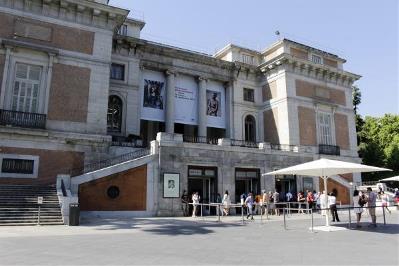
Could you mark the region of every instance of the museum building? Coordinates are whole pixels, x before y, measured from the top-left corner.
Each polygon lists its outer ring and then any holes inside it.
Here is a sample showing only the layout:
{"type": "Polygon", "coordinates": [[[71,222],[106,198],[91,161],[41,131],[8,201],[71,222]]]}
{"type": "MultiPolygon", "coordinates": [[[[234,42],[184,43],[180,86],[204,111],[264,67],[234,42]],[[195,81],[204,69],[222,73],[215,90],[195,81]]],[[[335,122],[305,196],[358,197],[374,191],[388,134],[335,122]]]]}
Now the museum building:
{"type": "MultiPolygon", "coordinates": [[[[351,162],[360,162],[357,151],[355,120],[352,103],[352,84],[361,77],[344,69],[345,58],[287,39],[281,39],[262,51],[258,51],[232,44],[227,45],[213,55],[196,52],[140,38],[140,33],[145,25],[143,21],[128,17],[129,11],[108,5],[108,1],[40,0],[0,0],[0,185],[57,185],[61,204],[78,201],[83,212],[107,215],[118,214],[141,215],[181,215],[181,195],[185,189],[188,193],[199,191],[202,202],[216,202],[216,195],[229,191],[233,201],[238,201],[242,192],[279,191],[282,196],[289,191],[319,190],[323,185],[318,177],[302,176],[261,176],[262,173],[324,157],[351,162]]],[[[359,184],[362,176],[355,174],[337,177],[329,182],[329,189],[334,190],[342,204],[348,204],[350,199],[350,183],[359,184]]]]}

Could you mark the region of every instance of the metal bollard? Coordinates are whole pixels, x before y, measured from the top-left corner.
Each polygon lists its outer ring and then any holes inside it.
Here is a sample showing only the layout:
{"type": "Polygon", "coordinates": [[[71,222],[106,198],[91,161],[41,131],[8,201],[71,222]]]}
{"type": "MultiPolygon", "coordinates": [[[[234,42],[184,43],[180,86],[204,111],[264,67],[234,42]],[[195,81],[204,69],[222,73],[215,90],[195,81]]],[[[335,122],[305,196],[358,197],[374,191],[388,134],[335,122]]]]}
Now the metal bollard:
{"type": "Polygon", "coordinates": [[[218,222],[220,222],[220,209],[221,205],[219,204],[217,204],[217,210],[218,218],[218,222]]]}
{"type": "Polygon", "coordinates": [[[284,225],[284,229],[287,230],[286,226],[286,222],[285,209],[283,209],[283,215],[284,225]]]}
{"type": "Polygon", "coordinates": [[[201,217],[203,217],[203,205],[201,203],[200,207],[201,205],[201,217]]]}
{"type": "Polygon", "coordinates": [[[268,215],[269,217],[269,204],[266,204],[266,217],[267,221],[269,219],[268,215]]]}
{"type": "Polygon", "coordinates": [[[40,219],[41,211],[41,207],[39,204],[38,209],[38,224],[36,225],[40,225],[40,219]]]}
{"type": "Polygon", "coordinates": [[[348,208],[349,217],[349,221],[348,228],[351,229],[351,215],[350,208],[348,208]]]}
{"type": "Polygon", "coordinates": [[[242,223],[244,223],[244,214],[243,210],[244,206],[242,204],[241,207],[241,211],[242,219],[242,223]]]}
{"type": "Polygon", "coordinates": [[[313,214],[313,210],[311,210],[311,232],[314,232],[314,222],[313,218],[314,218],[313,214]]]}
{"type": "Polygon", "coordinates": [[[386,225],[386,221],[385,212],[385,208],[386,207],[382,206],[383,214],[384,225],[386,225]]]}

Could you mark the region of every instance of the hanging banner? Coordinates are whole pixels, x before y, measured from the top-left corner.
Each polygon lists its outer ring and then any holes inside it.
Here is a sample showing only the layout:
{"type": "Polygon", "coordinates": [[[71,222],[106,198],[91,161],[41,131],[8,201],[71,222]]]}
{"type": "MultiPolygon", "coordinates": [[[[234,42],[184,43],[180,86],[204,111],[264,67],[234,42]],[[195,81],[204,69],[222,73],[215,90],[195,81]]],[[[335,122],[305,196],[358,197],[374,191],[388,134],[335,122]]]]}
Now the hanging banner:
{"type": "Polygon", "coordinates": [[[141,88],[141,119],[164,122],[165,120],[165,84],[165,78],[163,73],[154,71],[144,70],[143,73],[143,80],[141,88]]]}
{"type": "Polygon", "coordinates": [[[208,83],[206,94],[207,102],[206,100],[207,108],[206,106],[207,122],[207,126],[209,127],[222,128],[226,128],[225,121],[225,89],[222,83],[210,81],[208,83]]]}
{"type": "Polygon", "coordinates": [[[197,110],[198,102],[197,96],[198,94],[198,85],[194,77],[183,75],[179,75],[176,80],[175,95],[175,122],[177,123],[193,125],[197,125],[198,115],[198,108],[197,110]]]}

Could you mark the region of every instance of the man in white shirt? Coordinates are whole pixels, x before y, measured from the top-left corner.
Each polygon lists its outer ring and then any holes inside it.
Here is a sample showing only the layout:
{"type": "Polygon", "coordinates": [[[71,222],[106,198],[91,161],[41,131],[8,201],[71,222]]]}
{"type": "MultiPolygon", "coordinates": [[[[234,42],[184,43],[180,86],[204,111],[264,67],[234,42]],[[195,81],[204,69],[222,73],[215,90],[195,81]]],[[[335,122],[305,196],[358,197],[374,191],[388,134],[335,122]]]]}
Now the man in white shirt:
{"type": "Polygon", "coordinates": [[[286,201],[289,202],[291,201],[293,196],[291,192],[289,190],[286,194],[286,201]]]}
{"type": "Polygon", "coordinates": [[[376,217],[375,210],[377,195],[376,193],[372,191],[371,187],[369,187],[367,188],[368,196],[368,201],[369,213],[371,217],[372,222],[371,226],[377,227],[376,221],[376,217]]]}
{"type": "Polygon", "coordinates": [[[328,197],[328,204],[331,212],[332,218],[332,222],[336,222],[334,221],[340,222],[337,211],[336,204],[336,198],[333,192],[332,191],[328,197]]]}

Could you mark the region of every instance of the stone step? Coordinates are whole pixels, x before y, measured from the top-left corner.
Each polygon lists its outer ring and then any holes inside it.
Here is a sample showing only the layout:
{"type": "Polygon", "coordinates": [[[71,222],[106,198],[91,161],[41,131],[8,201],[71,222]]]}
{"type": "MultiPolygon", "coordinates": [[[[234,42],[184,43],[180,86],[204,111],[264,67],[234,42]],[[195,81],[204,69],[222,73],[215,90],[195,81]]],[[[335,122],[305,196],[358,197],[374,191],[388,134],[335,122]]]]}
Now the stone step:
{"type": "MultiPolygon", "coordinates": [[[[25,222],[7,223],[0,223],[0,226],[38,226],[37,221],[35,222],[25,222]]],[[[41,222],[40,224],[41,226],[50,225],[63,225],[65,224],[61,221],[56,221],[58,222],[41,222]]]]}

